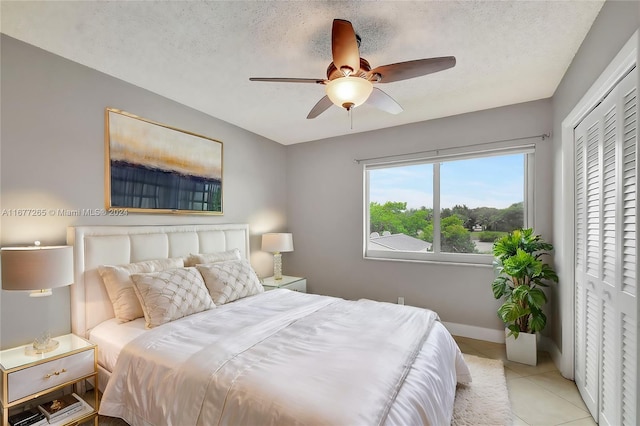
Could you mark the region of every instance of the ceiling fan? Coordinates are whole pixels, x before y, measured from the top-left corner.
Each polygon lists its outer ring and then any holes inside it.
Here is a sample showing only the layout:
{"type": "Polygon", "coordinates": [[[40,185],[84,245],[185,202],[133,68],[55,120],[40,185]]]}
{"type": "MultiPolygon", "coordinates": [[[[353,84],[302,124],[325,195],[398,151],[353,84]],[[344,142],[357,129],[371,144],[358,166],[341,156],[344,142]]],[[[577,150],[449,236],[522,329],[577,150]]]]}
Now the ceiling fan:
{"type": "Polygon", "coordinates": [[[333,60],[327,68],[327,79],[299,78],[250,78],[250,81],[294,83],[310,83],[326,85],[326,94],[309,112],[307,119],[314,119],[334,104],[349,111],[365,102],[389,113],[397,114],[403,111],[402,107],[391,97],[383,91],[372,85],[376,83],[389,83],[413,78],[433,73],[454,67],[456,63],[455,57],[450,56],[415,60],[380,66],[372,69],[368,61],[359,55],[359,45],[360,39],[356,34],[350,21],[334,18],[332,30],[332,54],[333,60]]]}

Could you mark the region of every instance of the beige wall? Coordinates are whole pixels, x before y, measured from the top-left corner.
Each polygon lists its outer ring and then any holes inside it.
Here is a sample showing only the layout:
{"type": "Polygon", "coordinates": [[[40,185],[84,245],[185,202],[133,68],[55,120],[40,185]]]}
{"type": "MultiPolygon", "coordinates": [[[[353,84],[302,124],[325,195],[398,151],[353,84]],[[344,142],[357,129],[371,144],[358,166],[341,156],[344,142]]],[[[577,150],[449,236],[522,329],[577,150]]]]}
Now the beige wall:
{"type": "MultiPolygon", "coordinates": [[[[38,239],[44,244],[65,244],[66,226],[98,224],[108,225],[194,223],[249,223],[252,234],[251,243],[254,250],[259,248],[259,236],[264,232],[284,229],[286,225],[286,186],[285,147],[279,144],[139,88],[3,35],[1,41],[1,96],[0,209],[40,208],[51,209],[94,209],[104,207],[104,108],[110,106],[156,121],[224,141],[224,216],[150,215],[132,214],[126,217],[22,217],[0,216],[1,245],[27,245],[38,239]]],[[[69,289],[55,289],[51,298],[33,299],[20,292],[0,291],[0,346],[4,348],[28,342],[48,324],[54,334],[69,332],[69,289]]],[[[258,272],[264,275],[271,274],[271,257],[266,253],[256,251],[251,258],[258,272]]]]}
{"type": "MultiPolygon", "coordinates": [[[[289,230],[294,233],[296,249],[285,260],[285,273],[306,276],[312,292],[348,298],[367,298],[396,303],[398,296],[404,296],[406,304],[430,308],[438,312],[444,321],[498,330],[504,327],[495,314],[499,303],[492,297],[491,286],[494,275],[491,266],[466,266],[426,263],[395,262],[363,259],[363,167],[354,163],[354,159],[415,152],[440,148],[463,146],[548,133],[552,127],[550,100],[532,102],[371,132],[288,146],[287,154],[288,174],[288,203],[289,230]]],[[[547,238],[551,237],[551,177],[549,166],[552,162],[551,140],[537,141],[535,183],[535,229],[547,238]]]]}

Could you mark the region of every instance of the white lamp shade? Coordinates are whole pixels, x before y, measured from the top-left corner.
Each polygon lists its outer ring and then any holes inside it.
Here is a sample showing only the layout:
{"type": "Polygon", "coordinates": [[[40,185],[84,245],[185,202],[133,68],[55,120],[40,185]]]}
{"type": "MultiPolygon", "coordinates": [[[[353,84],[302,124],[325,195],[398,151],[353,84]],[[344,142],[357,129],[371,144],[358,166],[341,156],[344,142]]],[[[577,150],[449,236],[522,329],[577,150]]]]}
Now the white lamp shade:
{"type": "Polygon", "coordinates": [[[265,251],[274,253],[279,252],[290,252],[294,250],[293,245],[293,239],[291,233],[268,233],[262,235],[262,250],[265,251]]]}
{"type": "Polygon", "coordinates": [[[328,97],[335,105],[349,109],[352,107],[356,107],[364,103],[369,97],[373,89],[373,85],[371,82],[360,77],[342,77],[332,80],[326,84],[326,92],[328,97]]]}
{"type": "Polygon", "coordinates": [[[47,247],[25,247],[1,248],[2,282],[2,289],[7,290],[34,290],[47,289],[69,285],[73,283],[73,246],[49,246],[47,247]]]}

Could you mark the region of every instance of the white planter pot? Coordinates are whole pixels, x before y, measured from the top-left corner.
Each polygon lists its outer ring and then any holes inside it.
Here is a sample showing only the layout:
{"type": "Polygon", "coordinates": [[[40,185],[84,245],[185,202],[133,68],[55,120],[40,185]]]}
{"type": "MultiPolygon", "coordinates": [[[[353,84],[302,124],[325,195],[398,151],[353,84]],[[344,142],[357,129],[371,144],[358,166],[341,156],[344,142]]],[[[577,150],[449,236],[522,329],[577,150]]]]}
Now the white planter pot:
{"type": "Polygon", "coordinates": [[[537,334],[520,333],[517,339],[512,336],[508,336],[509,330],[505,328],[506,350],[508,360],[534,366],[537,364],[537,334]]]}

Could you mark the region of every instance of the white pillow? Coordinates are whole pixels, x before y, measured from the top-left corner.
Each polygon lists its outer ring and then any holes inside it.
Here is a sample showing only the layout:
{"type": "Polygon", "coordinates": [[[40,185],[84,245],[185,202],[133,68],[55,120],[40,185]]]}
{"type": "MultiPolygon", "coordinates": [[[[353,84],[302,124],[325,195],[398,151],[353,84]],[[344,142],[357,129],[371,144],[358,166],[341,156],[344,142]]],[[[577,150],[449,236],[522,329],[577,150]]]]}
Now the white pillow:
{"type": "Polygon", "coordinates": [[[244,297],[264,292],[264,289],[259,280],[255,272],[248,261],[243,259],[210,264],[196,265],[203,277],[206,285],[213,300],[216,305],[224,304],[244,297]]]}
{"type": "Polygon", "coordinates": [[[136,295],[133,288],[133,283],[129,275],[136,273],[145,273],[161,271],[168,269],[183,267],[185,261],[181,258],[169,258],[165,259],[152,260],[116,266],[104,265],[98,267],[98,271],[102,278],[108,294],[113,306],[115,317],[122,323],[130,321],[144,316],[142,308],[136,295]]]}
{"type": "Polygon", "coordinates": [[[232,260],[241,260],[242,258],[239,249],[236,248],[231,250],[227,251],[204,254],[191,254],[185,261],[185,266],[190,267],[199,264],[215,263],[220,262],[232,260]]]}
{"type": "Polygon", "coordinates": [[[151,328],[195,313],[214,308],[214,304],[201,275],[196,268],[191,267],[165,270],[160,272],[136,274],[131,275],[136,293],[140,301],[143,310],[147,328],[151,328]]]}

